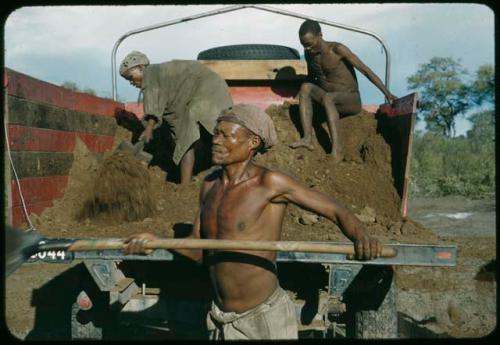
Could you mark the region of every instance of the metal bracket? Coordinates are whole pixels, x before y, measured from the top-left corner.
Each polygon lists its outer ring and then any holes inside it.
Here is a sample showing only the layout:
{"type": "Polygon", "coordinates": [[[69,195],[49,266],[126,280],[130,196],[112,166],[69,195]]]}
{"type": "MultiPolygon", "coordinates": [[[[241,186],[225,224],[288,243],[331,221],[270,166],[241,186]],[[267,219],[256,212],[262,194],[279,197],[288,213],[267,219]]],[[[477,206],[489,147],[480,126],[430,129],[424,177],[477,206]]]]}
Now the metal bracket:
{"type": "Polygon", "coordinates": [[[109,300],[110,305],[117,305],[122,306],[126,304],[131,298],[134,295],[140,290],[133,278],[124,278],[115,284],[115,285],[110,291],[110,302],[109,300]]]}
{"type": "Polygon", "coordinates": [[[338,267],[332,266],[330,270],[329,279],[329,295],[335,297],[341,297],[344,292],[345,291],[362,268],[362,265],[343,265],[338,267]]]}
{"type": "Polygon", "coordinates": [[[88,271],[101,291],[111,291],[116,285],[120,281],[125,278],[124,274],[119,270],[115,261],[99,260],[85,260],[84,263],[88,271]]]}

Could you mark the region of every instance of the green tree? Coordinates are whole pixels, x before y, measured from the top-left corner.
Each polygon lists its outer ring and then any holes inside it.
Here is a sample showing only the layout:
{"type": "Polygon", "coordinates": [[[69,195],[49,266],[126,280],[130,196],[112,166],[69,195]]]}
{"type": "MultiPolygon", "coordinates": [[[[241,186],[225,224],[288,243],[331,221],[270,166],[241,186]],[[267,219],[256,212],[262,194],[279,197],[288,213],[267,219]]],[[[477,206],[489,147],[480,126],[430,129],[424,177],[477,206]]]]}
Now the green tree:
{"type": "Polygon", "coordinates": [[[476,78],[473,82],[471,86],[471,94],[473,99],[476,104],[480,105],[486,102],[492,104],[494,103],[495,83],[494,67],[490,64],[486,64],[479,67],[476,73],[476,78]]]}
{"type": "Polygon", "coordinates": [[[61,87],[69,89],[75,91],[80,91],[80,90],[76,83],[71,81],[66,81],[61,84],[61,87]]]}
{"type": "Polygon", "coordinates": [[[85,88],[82,92],[95,96],[96,96],[96,94],[95,90],[94,90],[91,88],[85,88]]]}
{"type": "MultiPolygon", "coordinates": [[[[493,141],[484,140],[485,134],[483,130],[490,131],[493,127],[481,124],[469,131],[468,136],[449,137],[436,133],[431,132],[419,133],[414,138],[414,151],[412,165],[412,195],[441,196],[452,194],[456,194],[474,198],[481,198],[494,195],[495,189],[495,170],[494,145],[493,141]]],[[[490,113],[485,116],[477,116],[483,120],[491,118],[490,113]]]]}
{"type": "Polygon", "coordinates": [[[63,87],[71,90],[74,91],[86,93],[94,96],[98,96],[97,95],[96,91],[91,88],[86,88],[82,90],[81,90],[75,82],[70,81],[66,81],[61,84],[61,87],[63,87]]]}
{"type": "Polygon", "coordinates": [[[433,57],[429,63],[420,65],[418,71],[407,79],[409,90],[418,91],[420,96],[419,111],[419,116],[425,120],[427,127],[429,131],[442,134],[450,137],[455,135],[455,127],[456,117],[464,113],[472,104],[469,88],[462,79],[468,73],[458,62],[450,58],[433,57]]]}
{"type": "Polygon", "coordinates": [[[473,114],[468,118],[472,123],[472,127],[467,133],[467,137],[472,140],[479,144],[487,142],[495,142],[495,112],[492,110],[486,110],[488,111],[478,112],[473,114]]]}

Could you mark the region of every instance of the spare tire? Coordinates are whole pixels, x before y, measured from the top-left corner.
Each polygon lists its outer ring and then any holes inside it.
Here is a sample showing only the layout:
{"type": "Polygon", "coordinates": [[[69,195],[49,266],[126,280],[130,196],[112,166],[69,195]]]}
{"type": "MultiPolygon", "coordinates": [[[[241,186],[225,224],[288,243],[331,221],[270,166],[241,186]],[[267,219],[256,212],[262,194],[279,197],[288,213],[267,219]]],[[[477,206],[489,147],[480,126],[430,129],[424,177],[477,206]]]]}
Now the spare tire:
{"type": "Polygon", "coordinates": [[[199,53],[197,59],[200,60],[284,60],[282,59],[291,60],[295,60],[300,59],[300,54],[296,49],[280,45],[260,44],[242,44],[240,45],[231,45],[212,48],[199,53]]]}

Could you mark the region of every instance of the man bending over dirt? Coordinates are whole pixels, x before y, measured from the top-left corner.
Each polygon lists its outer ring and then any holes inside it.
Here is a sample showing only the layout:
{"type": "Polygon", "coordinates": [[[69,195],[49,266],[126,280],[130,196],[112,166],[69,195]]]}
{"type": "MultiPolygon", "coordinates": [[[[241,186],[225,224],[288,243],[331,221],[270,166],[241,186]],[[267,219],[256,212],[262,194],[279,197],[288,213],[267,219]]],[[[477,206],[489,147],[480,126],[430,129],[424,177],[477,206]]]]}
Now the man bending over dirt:
{"type": "Polygon", "coordinates": [[[323,39],[320,25],[315,21],[307,20],[299,27],[299,39],[304,48],[304,55],[307,63],[308,73],[307,79],[301,86],[299,94],[299,105],[300,119],[304,134],[303,138],[291,144],[291,148],[305,147],[312,151],[313,147],[311,142],[313,110],[312,100],[324,106],[332,144],[332,156],[335,161],[340,160],[341,149],[337,131],[337,125],[339,117],[357,114],[361,109],[361,102],[356,75],[353,66],[369,79],[374,85],[378,87],[391,102],[398,97],[391,94],[374,72],[343,44],[336,42],[328,42],[323,39]]]}
{"type": "Polygon", "coordinates": [[[191,182],[195,159],[195,153],[194,148],[200,146],[200,126],[203,126],[211,135],[215,126],[216,119],[222,109],[226,109],[232,105],[232,101],[227,84],[221,77],[200,62],[175,60],[158,64],[150,64],[147,56],[140,52],[134,51],[125,57],[120,67],[120,74],[134,86],[142,90],[144,102],[144,113],[143,122],[145,129],[140,138],[146,143],[152,139],[153,130],[160,126],[163,121],[167,122],[175,143],[175,148],[173,154],[173,160],[176,165],[180,165],[181,185],[191,182]]]}
{"type": "MultiPolygon", "coordinates": [[[[287,205],[291,203],[312,210],[338,224],[343,233],[354,243],[356,258],[363,260],[380,257],[382,247],[379,241],[367,235],[362,224],[351,212],[329,196],[309,188],[286,174],[253,164],[253,156],[271,147],[277,140],[272,120],[266,113],[252,105],[236,105],[220,114],[215,128],[212,145],[212,160],[221,167],[206,177],[200,191],[200,208],[194,221],[191,238],[272,241],[280,240],[283,220],[287,205]]],[[[200,250],[175,250],[180,253],[199,262],[203,261],[208,266],[216,297],[207,316],[207,323],[211,339],[294,339],[298,337],[297,322],[294,305],[288,295],[279,285],[276,269],[276,252],[264,251],[220,251],[208,250],[204,253],[200,250]]],[[[149,233],[131,235],[125,248],[126,253],[151,253],[144,249],[144,242],[158,237],[149,233]]]]}

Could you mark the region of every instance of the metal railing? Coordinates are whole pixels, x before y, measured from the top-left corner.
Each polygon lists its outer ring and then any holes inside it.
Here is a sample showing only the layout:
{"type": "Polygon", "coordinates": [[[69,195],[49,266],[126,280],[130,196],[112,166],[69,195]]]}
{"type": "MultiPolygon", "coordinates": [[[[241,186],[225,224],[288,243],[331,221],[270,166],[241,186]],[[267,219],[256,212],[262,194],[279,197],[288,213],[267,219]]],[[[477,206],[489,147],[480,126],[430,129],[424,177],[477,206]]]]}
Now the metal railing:
{"type": "Polygon", "coordinates": [[[386,58],[385,71],[385,85],[388,89],[390,77],[390,54],[386,44],[380,36],[370,31],[363,29],[329,21],[324,19],[316,18],[288,11],[261,5],[236,5],[223,8],[173,20],[135,29],[128,32],[121,36],[116,42],[113,48],[111,57],[112,73],[112,96],[115,101],[117,100],[117,86],[116,63],[116,53],[119,46],[127,37],[144,32],[202,18],[226,13],[248,8],[250,8],[288,16],[308,20],[313,20],[319,23],[371,36],[380,42],[384,50],[386,58]]]}

